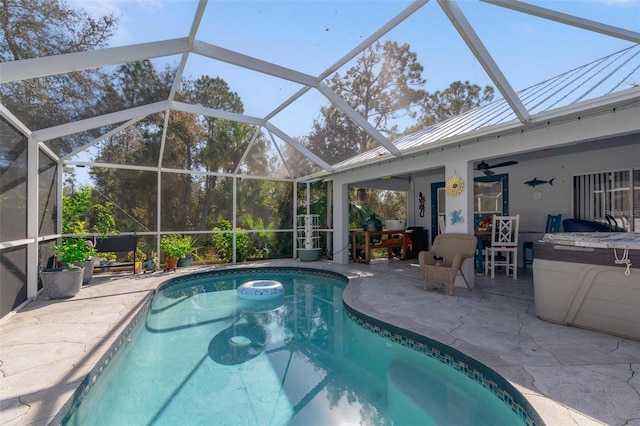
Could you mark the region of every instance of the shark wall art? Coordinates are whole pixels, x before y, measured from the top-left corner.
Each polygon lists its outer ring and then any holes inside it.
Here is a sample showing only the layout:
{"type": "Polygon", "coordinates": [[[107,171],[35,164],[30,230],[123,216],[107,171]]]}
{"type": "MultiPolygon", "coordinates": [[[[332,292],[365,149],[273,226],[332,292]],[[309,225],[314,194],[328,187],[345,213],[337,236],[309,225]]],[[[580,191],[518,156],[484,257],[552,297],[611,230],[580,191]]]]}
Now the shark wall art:
{"type": "Polygon", "coordinates": [[[534,188],[537,186],[544,184],[548,184],[553,185],[553,182],[555,178],[550,179],[549,181],[543,180],[538,180],[537,177],[533,179],[525,182],[523,182],[527,185],[534,188]]]}

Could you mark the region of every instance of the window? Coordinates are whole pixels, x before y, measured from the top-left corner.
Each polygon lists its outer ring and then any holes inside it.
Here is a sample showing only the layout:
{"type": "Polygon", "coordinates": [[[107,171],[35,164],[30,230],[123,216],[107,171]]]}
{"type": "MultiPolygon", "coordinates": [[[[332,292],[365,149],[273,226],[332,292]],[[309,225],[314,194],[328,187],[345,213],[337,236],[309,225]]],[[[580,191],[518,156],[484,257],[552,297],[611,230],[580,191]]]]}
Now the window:
{"type": "Polygon", "coordinates": [[[503,204],[503,180],[501,179],[486,180],[480,181],[476,179],[474,183],[474,214],[484,215],[488,214],[491,215],[495,214],[502,215],[504,209],[503,204]]]}
{"type": "Polygon", "coordinates": [[[616,225],[629,231],[640,230],[640,170],[617,170],[611,171],[577,175],[573,176],[573,204],[572,208],[574,218],[616,225]]]}

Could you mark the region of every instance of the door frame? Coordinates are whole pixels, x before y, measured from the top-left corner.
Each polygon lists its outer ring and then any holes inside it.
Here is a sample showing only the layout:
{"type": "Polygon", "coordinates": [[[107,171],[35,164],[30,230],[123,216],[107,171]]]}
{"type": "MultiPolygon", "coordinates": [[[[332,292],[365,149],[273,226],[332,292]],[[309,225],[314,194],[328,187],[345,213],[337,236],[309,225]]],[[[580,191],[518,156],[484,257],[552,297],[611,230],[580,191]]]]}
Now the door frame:
{"type": "MultiPolygon", "coordinates": [[[[509,179],[508,174],[495,174],[490,176],[482,176],[474,178],[474,182],[496,182],[502,180],[502,215],[509,215],[509,179]]],[[[432,242],[438,234],[438,215],[439,211],[438,198],[438,190],[440,189],[444,190],[445,182],[435,182],[431,184],[431,230],[432,242]]],[[[482,216],[474,213],[474,227],[475,229],[476,223],[482,216]]],[[[475,184],[474,186],[474,197],[475,195],[475,184]]]]}

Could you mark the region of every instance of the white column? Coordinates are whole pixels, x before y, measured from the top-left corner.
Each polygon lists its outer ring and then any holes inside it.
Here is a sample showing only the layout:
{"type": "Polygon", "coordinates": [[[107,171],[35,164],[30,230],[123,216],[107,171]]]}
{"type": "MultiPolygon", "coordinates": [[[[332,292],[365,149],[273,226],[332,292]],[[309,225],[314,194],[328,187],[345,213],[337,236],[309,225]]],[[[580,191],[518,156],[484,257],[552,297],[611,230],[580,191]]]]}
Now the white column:
{"type": "Polygon", "coordinates": [[[348,264],[349,260],[349,253],[348,244],[350,243],[348,226],[349,222],[348,214],[349,210],[348,205],[348,185],[344,184],[339,184],[333,181],[329,184],[333,185],[333,227],[334,231],[333,236],[333,261],[339,264],[348,264]]]}
{"type": "Polygon", "coordinates": [[[293,182],[293,201],[292,206],[293,228],[293,248],[292,246],[293,259],[297,259],[298,255],[297,256],[298,242],[298,215],[297,211],[298,203],[297,199],[298,189],[298,182],[293,182]]]}
{"type": "MultiPolygon", "coordinates": [[[[474,209],[473,205],[474,187],[474,177],[473,162],[462,159],[456,159],[445,164],[445,183],[454,176],[459,176],[463,182],[462,194],[458,195],[451,195],[446,192],[446,233],[459,233],[474,234],[474,209]],[[453,223],[454,218],[459,218],[463,220],[453,223]]],[[[463,265],[462,269],[471,287],[474,287],[475,282],[474,259],[467,259],[463,265]]],[[[458,276],[456,280],[456,286],[466,287],[462,277],[458,276]]]]}
{"type": "MultiPolygon", "coordinates": [[[[333,190],[332,192],[333,186],[329,181],[326,188],[327,192],[327,226],[329,229],[333,229],[333,190]]],[[[332,259],[333,253],[333,232],[329,231],[327,235],[327,249],[330,259],[332,259]]]]}
{"type": "Polygon", "coordinates": [[[236,251],[236,240],[237,234],[236,230],[237,224],[237,177],[235,174],[233,177],[233,194],[232,201],[233,205],[232,226],[233,243],[232,246],[233,254],[232,258],[233,260],[233,264],[237,264],[236,251]]]}
{"type": "MultiPolygon", "coordinates": [[[[37,286],[39,262],[38,237],[39,232],[38,225],[39,203],[39,150],[37,141],[30,137],[28,141],[27,154],[27,237],[30,241],[27,246],[27,257],[26,270],[27,278],[26,282],[27,298],[32,300],[36,299],[38,290],[37,286]]],[[[61,172],[59,172],[57,182],[58,200],[61,200],[62,184],[61,172]]],[[[55,232],[60,233],[62,204],[60,202],[58,210],[58,228],[55,232]]],[[[62,164],[58,162],[58,170],[62,171],[62,164]]]]}

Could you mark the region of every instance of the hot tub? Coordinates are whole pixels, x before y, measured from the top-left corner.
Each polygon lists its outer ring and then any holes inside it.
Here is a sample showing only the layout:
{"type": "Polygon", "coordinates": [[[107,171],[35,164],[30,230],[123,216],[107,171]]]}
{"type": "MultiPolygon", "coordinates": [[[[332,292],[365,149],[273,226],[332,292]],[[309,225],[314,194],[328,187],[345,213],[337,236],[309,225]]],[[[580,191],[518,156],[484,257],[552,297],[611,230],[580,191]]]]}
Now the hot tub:
{"type": "Polygon", "coordinates": [[[533,263],[535,310],[538,317],[543,320],[580,327],[640,340],[640,234],[628,233],[556,233],[545,235],[543,240],[534,244],[535,259],[533,263]]]}

